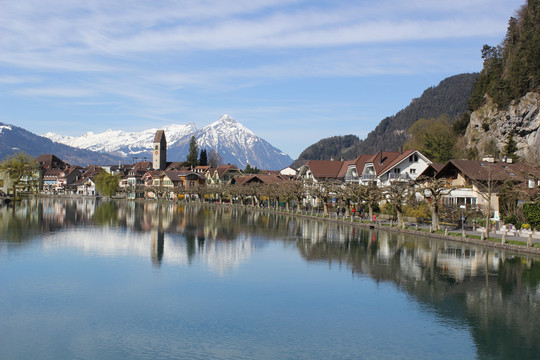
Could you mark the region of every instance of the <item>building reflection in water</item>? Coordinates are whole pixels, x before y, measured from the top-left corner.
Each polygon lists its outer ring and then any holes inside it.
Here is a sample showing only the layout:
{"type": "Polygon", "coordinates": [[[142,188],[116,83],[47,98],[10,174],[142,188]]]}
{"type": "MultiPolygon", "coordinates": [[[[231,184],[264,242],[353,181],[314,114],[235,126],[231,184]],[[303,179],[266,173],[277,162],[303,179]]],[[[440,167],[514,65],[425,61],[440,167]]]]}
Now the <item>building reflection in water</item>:
{"type": "MultiPolygon", "coordinates": [[[[504,250],[483,248],[438,239],[416,238],[399,233],[361,229],[346,225],[255,210],[244,210],[233,207],[188,206],[163,203],[98,201],[94,199],[44,199],[27,201],[12,207],[0,207],[0,256],[19,249],[32,241],[42,241],[44,247],[75,247],[87,253],[110,257],[132,255],[148,258],[150,252],[151,265],[159,269],[163,264],[190,266],[196,261],[223,276],[249,260],[253,254],[274,242],[284,243],[288,249],[298,252],[305,261],[336,265],[355,276],[393,284],[401,289],[417,302],[446,318],[473,324],[471,331],[476,340],[480,354],[497,355],[497,340],[504,336],[506,342],[521,343],[522,339],[530,339],[531,344],[540,344],[540,334],[529,319],[540,319],[540,263],[538,257],[527,255],[520,256],[504,250]]],[[[506,351],[520,351],[518,345],[506,351]]]]}
{"type": "Polygon", "coordinates": [[[157,229],[153,229],[150,231],[151,235],[151,255],[152,263],[154,267],[160,267],[163,258],[164,250],[164,232],[157,229]]]}
{"type": "MultiPolygon", "coordinates": [[[[30,200],[14,207],[0,207],[0,235],[9,241],[3,245],[7,249],[14,243],[23,244],[44,233],[54,234],[58,231],[71,228],[90,227],[93,233],[87,236],[78,231],[77,235],[66,240],[97,252],[101,245],[108,254],[121,254],[123,250],[131,248],[127,253],[137,253],[144,248],[144,233],[150,234],[150,253],[152,264],[158,268],[164,261],[188,265],[196,258],[221,272],[226,271],[249,259],[253,252],[267,244],[262,238],[282,241],[296,246],[301,255],[308,261],[346,264],[353,274],[381,274],[381,267],[392,265],[392,271],[399,271],[401,278],[424,279],[436,276],[458,284],[472,278],[489,276],[500,271],[501,266],[517,256],[506,251],[475,247],[443,240],[419,239],[398,233],[360,229],[343,224],[291,217],[275,213],[252,210],[248,211],[233,207],[211,207],[199,205],[184,206],[171,203],[143,202],[116,202],[91,199],[61,199],[44,198],[30,200]],[[114,230],[120,231],[115,239],[114,230]]],[[[522,260],[524,269],[531,269],[538,260],[530,255],[522,260]]]]}

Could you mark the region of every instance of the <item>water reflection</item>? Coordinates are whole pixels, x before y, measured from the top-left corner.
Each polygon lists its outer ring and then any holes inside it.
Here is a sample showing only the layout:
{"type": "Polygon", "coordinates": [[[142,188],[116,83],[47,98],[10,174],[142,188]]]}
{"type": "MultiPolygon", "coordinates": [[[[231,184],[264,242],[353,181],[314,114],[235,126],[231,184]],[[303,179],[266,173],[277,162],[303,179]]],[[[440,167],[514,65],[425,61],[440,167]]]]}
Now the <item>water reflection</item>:
{"type": "Polygon", "coordinates": [[[226,207],[186,206],[165,203],[119,202],[68,199],[64,200],[42,199],[28,201],[19,205],[0,208],[0,257],[34,241],[43,241],[45,247],[73,247],[104,256],[136,255],[150,258],[152,266],[158,268],[164,264],[188,266],[197,260],[222,275],[248,261],[255,252],[267,246],[269,240],[282,242],[295,248],[307,262],[321,262],[347,269],[354,276],[392,284],[404,292],[427,311],[433,313],[443,321],[468,325],[476,343],[479,357],[496,358],[534,358],[540,349],[540,329],[537,321],[540,317],[540,273],[539,258],[532,256],[520,256],[503,250],[487,249],[446,241],[414,238],[402,234],[360,229],[346,225],[285,216],[280,214],[226,207]]]}

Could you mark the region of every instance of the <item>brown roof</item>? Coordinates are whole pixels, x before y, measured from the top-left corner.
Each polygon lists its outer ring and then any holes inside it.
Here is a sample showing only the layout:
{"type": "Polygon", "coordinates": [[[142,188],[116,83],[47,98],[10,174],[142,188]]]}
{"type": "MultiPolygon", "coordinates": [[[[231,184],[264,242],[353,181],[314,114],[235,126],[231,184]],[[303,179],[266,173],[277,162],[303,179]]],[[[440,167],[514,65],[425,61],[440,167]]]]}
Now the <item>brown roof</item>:
{"type": "Polygon", "coordinates": [[[345,166],[345,161],[319,160],[309,160],[306,164],[309,168],[315,178],[332,178],[336,179],[340,177],[340,174],[343,174],[342,177],[345,175],[346,169],[348,165],[345,166]],[[340,171],[344,168],[344,171],[340,171]]]}
{"type": "Polygon", "coordinates": [[[156,133],[154,140],[154,143],[162,143],[160,144],[166,145],[166,141],[165,134],[164,130],[157,130],[156,133]]]}
{"type": "Polygon", "coordinates": [[[380,171],[381,172],[376,174],[381,175],[388,171],[406,159],[412,154],[418,150],[407,150],[397,156],[388,162],[384,168],[380,171]]]}
{"type": "Polygon", "coordinates": [[[146,170],[151,169],[152,165],[152,162],[148,161],[141,161],[134,164],[133,163],[132,169],[137,170],[146,170]]]}
{"type": "Polygon", "coordinates": [[[212,177],[213,175],[214,177],[215,172],[217,172],[219,177],[221,177],[227,172],[231,170],[235,170],[238,171],[239,169],[234,165],[220,165],[216,168],[209,168],[208,171],[212,177]]]}
{"type": "Polygon", "coordinates": [[[238,185],[244,185],[250,183],[276,184],[280,184],[289,181],[278,175],[270,174],[250,174],[252,175],[238,176],[234,178],[234,182],[238,185]]]}
{"type": "Polygon", "coordinates": [[[502,182],[509,180],[515,182],[521,182],[526,180],[531,177],[536,178],[540,178],[540,170],[538,166],[532,164],[522,163],[493,162],[469,160],[450,160],[439,172],[437,175],[438,178],[451,177],[458,172],[468,179],[476,181],[487,181],[492,180],[502,182]]]}
{"type": "Polygon", "coordinates": [[[168,171],[188,171],[189,169],[189,167],[184,166],[184,162],[170,162],[165,170],[168,171]]]}
{"type": "Polygon", "coordinates": [[[39,163],[43,168],[48,169],[63,169],[69,165],[57,157],[53,154],[43,154],[38,156],[34,159],[34,160],[39,163]]]}
{"type": "Polygon", "coordinates": [[[372,163],[376,174],[379,175],[386,168],[397,158],[400,156],[400,152],[385,152],[381,151],[376,154],[371,156],[371,158],[367,159],[366,163],[372,163]]]}
{"type": "Polygon", "coordinates": [[[167,176],[171,181],[176,182],[182,181],[181,175],[182,174],[176,171],[164,171],[159,175],[163,174],[167,176]]]}
{"type": "Polygon", "coordinates": [[[433,164],[429,164],[426,168],[419,176],[420,177],[418,178],[427,176],[428,177],[433,177],[437,175],[442,169],[445,165],[446,164],[436,163],[431,163],[433,164]]]}

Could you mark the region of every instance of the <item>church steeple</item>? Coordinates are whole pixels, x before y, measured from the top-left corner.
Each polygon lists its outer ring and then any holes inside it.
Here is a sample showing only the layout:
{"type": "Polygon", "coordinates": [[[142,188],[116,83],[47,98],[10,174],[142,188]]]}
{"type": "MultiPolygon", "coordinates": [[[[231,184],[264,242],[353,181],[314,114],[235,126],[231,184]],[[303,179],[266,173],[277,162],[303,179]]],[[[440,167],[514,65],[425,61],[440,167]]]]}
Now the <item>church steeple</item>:
{"type": "Polygon", "coordinates": [[[164,130],[158,130],[156,133],[153,146],[153,170],[164,170],[166,167],[166,154],[167,146],[166,141],[165,134],[164,130]]]}

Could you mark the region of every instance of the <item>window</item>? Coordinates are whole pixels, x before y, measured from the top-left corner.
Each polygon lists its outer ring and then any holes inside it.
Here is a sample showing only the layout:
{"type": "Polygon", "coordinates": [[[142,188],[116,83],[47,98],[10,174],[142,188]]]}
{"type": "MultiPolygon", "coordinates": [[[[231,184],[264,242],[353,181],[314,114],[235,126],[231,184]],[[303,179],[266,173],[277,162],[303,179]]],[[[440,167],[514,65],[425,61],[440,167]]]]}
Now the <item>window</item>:
{"type": "Polygon", "coordinates": [[[155,145],[155,150],[158,150],[159,148],[159,146],[157,145],[155,145]]]}
{"type": "Polygon", "coordinates": [[[410,154],[409,161],[410,162],[418,162],[418,155],[416,154],[412,154],[411,156],[410,154]]]}
{"type": "Polygon", "coordinates": [[[410,169],[410,174],[416,174],[416,169],[410,169]]]}

